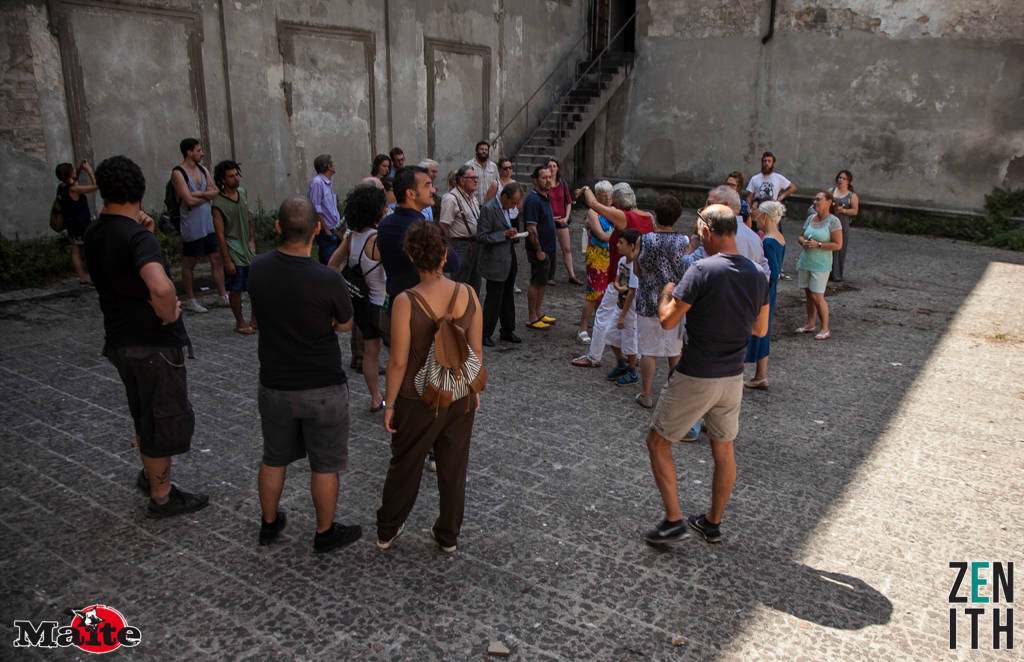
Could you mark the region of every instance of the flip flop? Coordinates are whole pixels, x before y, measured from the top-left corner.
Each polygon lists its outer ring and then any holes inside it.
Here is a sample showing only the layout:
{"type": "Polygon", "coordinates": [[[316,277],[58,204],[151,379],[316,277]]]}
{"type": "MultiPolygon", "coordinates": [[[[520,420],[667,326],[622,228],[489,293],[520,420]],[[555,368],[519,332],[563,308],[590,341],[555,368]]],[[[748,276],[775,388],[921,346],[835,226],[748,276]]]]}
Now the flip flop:
{"type": "Polygon", "coordinates": [[[745,387],[753,389],[766,390],[768,389],[768,383],[767,379],[763,379],[759,380],[755,379],[751,379],[743,383],[745,387]]]}
{"type": "Polygon", "coordinates": [[[825,331],[814,336],[815,341],[816,340],[824,340],[830,338],[831,334],[830,331],[825,331]]]}
{"type": "Polygon", "coordinates": [[[252,335],[257,332],[250,326],[245,327],[236,327],[235,332],[239,334],[246,335],[252,335]]]}
{"type": "Polygon", "coordinates": [[[799,334],[812,332],[816,329],[813,327],[802,327],[804,326],[796,328],[794,332],[799,334]]]}

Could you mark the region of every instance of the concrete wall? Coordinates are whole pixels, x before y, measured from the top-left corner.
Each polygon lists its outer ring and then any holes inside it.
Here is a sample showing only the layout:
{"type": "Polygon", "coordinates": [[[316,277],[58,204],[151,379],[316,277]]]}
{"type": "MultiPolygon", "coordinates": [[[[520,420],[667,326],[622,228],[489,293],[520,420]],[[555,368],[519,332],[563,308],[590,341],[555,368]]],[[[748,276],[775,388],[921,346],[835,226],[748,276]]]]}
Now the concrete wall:
{"type": "MultiPolygon", "coordinates": [[[[138,161],[147,176],[146,209],[162,208],[163,189],[172,166],[181,160],[177,142],[190,135],[201,139],[210,165],[225,157],[240,160],[251,202],[273,207],[289,194],[305,192],[316,154],[332,153],[339,168],[334,189],[341,194],[368,173],[373,155],[400,144],[412,164],[429,155],[440,162],[443,173],[470,158],[477,140],[496,138],[502,125],[553,71],[557,70],[537,104],[566,82],[581,51],[571,51],[586,28],[587,0],[280,0],[236,0],[220,3],[209,0],[16,0],[0,4],[0,232],[8,237],[47,234],[48,210],[57,183],[52,173],[56,163],[86,158],[95,163],[120,152],[138,161]]],[[[532,126],[525,122],[509,128],[501,142],[514,149],[532,126]]]]}
{"type": "Polygon", "coordinates": [[[588,141],[588,174],[709,184],[720,183],[733,168],[751,175],[757,171],[761,152],[769,148],[778,158],[777,170],[791,178],[803,192],[830,185],[839,168],[854,171],[855,186],[865,200],[954,209],[979,209],[992,186],[1024,186],[1024,115],[1019,111],[1024,94],[1024,3],[1014,0],[980,0],[893,2],[886,0],[779,0],[774,37],[763,46],[760,38],[769,30],[767,0],[649,0],[640,4],[636,70],[588,141]]]}

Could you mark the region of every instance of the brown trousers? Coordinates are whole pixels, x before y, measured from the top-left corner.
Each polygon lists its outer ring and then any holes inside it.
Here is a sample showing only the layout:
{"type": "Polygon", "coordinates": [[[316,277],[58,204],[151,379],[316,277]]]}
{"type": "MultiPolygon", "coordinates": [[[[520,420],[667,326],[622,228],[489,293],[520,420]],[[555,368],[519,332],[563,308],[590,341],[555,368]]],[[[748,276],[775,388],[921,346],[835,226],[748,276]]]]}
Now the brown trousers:
{"type": "Polygon", "coordinates": [[[383,489],[382,503],[377,513],[378,538],[386,541],[395,535],[410,513],[417,499],[425,457],[433,449],[437,468],[437,480],[439,496],[439,514],[434,524],[434,531],[439,543],[446,546],[455,545],[462,523],[465,500],[465,489],[470,441],[475,415],[475,403],[467,409],[467,398],[456,401],[450,407],[439,409],[435,419],[433,407],[421,400],[399,397],[395,404],[394,426],[398,432],[392,435],[391,446],[392,455],[383,489]]]}

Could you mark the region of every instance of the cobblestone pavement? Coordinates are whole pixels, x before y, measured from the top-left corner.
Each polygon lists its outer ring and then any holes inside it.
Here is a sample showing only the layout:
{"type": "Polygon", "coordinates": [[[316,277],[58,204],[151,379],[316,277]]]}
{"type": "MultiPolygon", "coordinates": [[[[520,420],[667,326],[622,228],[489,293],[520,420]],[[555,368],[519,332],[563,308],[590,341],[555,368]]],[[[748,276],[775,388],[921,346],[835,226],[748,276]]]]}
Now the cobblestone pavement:
{"type": "MultiPolygon", "coordinates": [[[[804,321],[802,296],[794,281],[782,281],[772,335],[770,390],[745,393],[738,448],[739,478],[723,523],[724,543],[713,547],[694,537],[663,550],[645,545],[640,536],[662,516],[643,441],[650,414],[632,401],[637,388],[609,385],[599,371],[570,367],[583,289],[566,284],[562,268],[545,306],[559,321],[548,333],[519,328],[523,345],[502,344],[484,353],[491,377],[475,427],[468,480],[465,525],[454,556],[441,553],[427,535],[437,508],[435,475],[426,473],[405,534],[387,553],[374,547],[374,520],[388,458],[388,442],[359,375],[352,376],[350,469],[343,477],[337,519],[365,527],[362,541],[329,556],[312,553],[313,516],[305,461],[292,466],[282,501],[291,518],[282,543],[259,548],[256,476],[261,441],[256,406],[256,338],[235,335],[227,308],[186,317],[198,358],[188,364],[197,428],[191,453],[174,460],[173,478],[186,489],[209,491],[212,506],[191,516],[150,522],[133,483],[139,465],[121,383],[100,352],[103,328],[94,292],[57,287],[0,301],[0,445],[0,533],[1,659],[70,659],[81,651],[14,650],[14,620],[71,622],[71,610],[100,602],[117,608],[143,633],[131,659],[467,660],[484,658],[490,641],[503,641],[519,660],[840,660],[1010,659],[992,648],[991,603],[979,623],[981,651],[970,651],[969,619],[960,608],[958,650],[949,651],[949,593],[956,576],[951,561],[1024,561],[1024,306],[1024,255],[961,243],[854,230],[846,283],[829,291],[834,337],[822,343],[791,331],[804,321]]],[[[710,451],[703,441],[675,448],[684,513],[706,508],[711,478],[710,451]]],[[[797,223],[787,222],[786,272],[795,276],[797,223]]]]}

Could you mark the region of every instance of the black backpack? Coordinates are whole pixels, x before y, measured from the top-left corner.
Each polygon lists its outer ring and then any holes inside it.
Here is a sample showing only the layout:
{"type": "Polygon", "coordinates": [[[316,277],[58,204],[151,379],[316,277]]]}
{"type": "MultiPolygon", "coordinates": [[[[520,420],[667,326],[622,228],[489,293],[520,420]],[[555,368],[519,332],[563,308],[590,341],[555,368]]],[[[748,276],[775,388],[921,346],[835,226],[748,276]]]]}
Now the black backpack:
{"type": "Polygon", "coordinates": [[[179,166],[175,166],[172,170],[172,177],[166,182],[164,200],[165,210],[159,220],[159,224],[162,231],[166,234],[174,233],[180,235],[180,201],[174,188],[173,183],[173,171],[177,170],[181,172],[188,186],[192,183],[184,169],[179,166]]]}
{"type": "MultiPolygon", "coordinates": [[[[382,262],[378,262],[377,264],[364,274],[361,268],[361,256],[365,249],[365,242],[363,247],[360,251],[360,255],[355,264],[351,265],[346,261],[346,265],[342,268],[341,273],[346,282],[351,299],[367,300],[369,295],[369,288],[365,277],[381,266],[382,262]]],[[[376,241],[377,233],[373,234],[374,241],[376,241]]]]}

